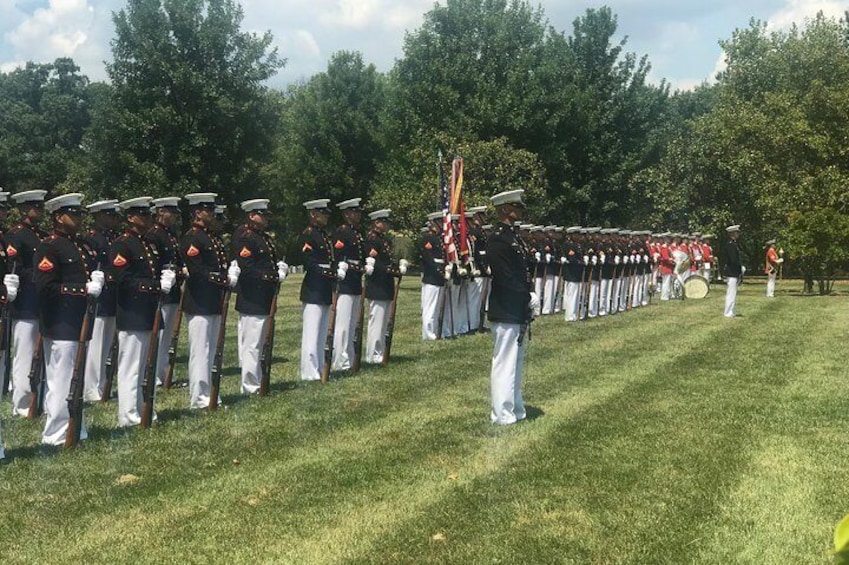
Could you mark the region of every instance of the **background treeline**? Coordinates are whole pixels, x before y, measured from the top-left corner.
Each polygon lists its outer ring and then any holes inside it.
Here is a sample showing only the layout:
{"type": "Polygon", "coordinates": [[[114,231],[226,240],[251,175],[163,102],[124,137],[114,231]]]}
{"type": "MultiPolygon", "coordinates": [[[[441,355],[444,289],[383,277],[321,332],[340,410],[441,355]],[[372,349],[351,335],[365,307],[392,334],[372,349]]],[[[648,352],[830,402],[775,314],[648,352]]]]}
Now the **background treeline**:
{"type": "Polygon", "coordinates": [[[371,208],[389,206],[396,212],[396,230],[416,234],[425,213],[437,209],[437,151],[465,157],[467,202],[478,205],[498,190],[525,187],[537,222],[721,232],[727,223],[744,223],[751,268],[760,265],[763,240],[778,235],[788,250],[795,269],[827,291],[829,278],[849,262],[849,24],[821,16],[776,33],[755,20],[722,43],[729,65],[714,84],[672,94],[667,83],[648,84],[649,59],[627,51],[626,40],[617,40],[617,18],[608,8],[588,9],[567,32],[550,27],[542,10],[520,0],[450,0],[427,13],[421,27],[405,35],[403,53],[389,73],[380,73],[357,52],[334,53],[325,71],[280,92],[265,84],[286,63],[271,46],[273,37],[242,32],[242,10],[233,0],[131,0],[116,14],[108,83],[91,83],[70,58],[35,64],[0,75],[0,185],[13,192],[30,188],[84,192],[91,198],[178,194],[199,190],[217,191],[231,207],[248,197],[269,197],[279,212],[275,226],[282,241],[291,241],[306,221],[300,202],[313,197],[346,198],[364,195],[371,208]]]}

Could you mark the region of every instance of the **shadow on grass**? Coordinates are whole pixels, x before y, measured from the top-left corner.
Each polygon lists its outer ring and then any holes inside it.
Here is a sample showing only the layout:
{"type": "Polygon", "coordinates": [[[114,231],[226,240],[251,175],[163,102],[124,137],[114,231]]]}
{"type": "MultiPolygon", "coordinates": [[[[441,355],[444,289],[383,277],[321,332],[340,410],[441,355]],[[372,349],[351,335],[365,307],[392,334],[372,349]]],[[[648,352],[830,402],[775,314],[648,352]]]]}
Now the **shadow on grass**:
{"type": "Polygon", "coordinates": [[[536,406],[527,405],[525,406],[526,412],[526,421],[533,421],[540,417],[544,416],[545,412],[541,408],[536,406]]]}

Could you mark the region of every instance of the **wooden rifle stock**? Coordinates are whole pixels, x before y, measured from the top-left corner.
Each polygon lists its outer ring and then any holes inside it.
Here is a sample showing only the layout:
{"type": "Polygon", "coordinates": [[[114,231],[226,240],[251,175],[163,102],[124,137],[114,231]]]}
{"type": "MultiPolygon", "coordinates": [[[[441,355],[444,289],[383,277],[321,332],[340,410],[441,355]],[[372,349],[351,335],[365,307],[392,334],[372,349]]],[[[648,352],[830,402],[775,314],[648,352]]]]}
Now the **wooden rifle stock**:
{"type": "Polygon", "coordinates": [[[324,357],[324,363],[321,374],[321,383],[327,383],[331,369],[332,360],[333,344],[335,332],[336,315],[338,296],[338,290],[334,289],[332,295],[331,307],[329,315],[327,335],[325,340],[324,357]]]}
{"type": "Polygon", "coordinates": [[[397,303],[402,279],[402,275],[399,274],[394,289],[393,298],[390,304],[387,323],[387,328],[384,337],[384,353],[381,362],[381,366],[383,367],[387,366],[390,355],[392,342],[394,333],[395,320],[397,309],[397,303]]]}
{"type": "Polygon", "coordinates": [[[270,388],[270,379],[273,357],[273,353],[276,324],[276,316],[279,292],[281,287],[279,281],[270,305],[268,326],[261,353],[260,363],[261,371],[259,394],[261,396],[267,396],[270,388]]]}
{"type": "MultiPolygon", "coordinates": [[[[173,374],[176,361],[176,357],[177,347],[181,324],[183,309],[183,302],[186,292],[185,281],[181,288],[181,292],[180,299],[172,330],[172,337],[169,345],[168,354],[168,362],[165,376],[163,378],[163,389],[170,389],[173,382],[173,374]]],[[[155,336],[157,340],[159,336],[155,336]]]]}
{"type": "Polygon", "coordinates": [[[27,419],[35,419],[43,413],[43,396],[42,392],[43,388],[43,374],[44,370],[43,363],[43,338],[40,333],[36,344],[35,353],[31,362],[31,366],[29,374],[29,381],[31,392],[29,409],[28,410],[27,419]]]}
{"type": "Polygon", "coordinates": [[[74,448],[79,445],[83,421],[83,391],[85,382],[85,366],[87,354],[87,342],[89,330],[97,301],[95,297],[88,295],[85,313],[80,331],[69,393],[67,400],[69,413],[69,419],[67,432],[64,445],[65,449],[74,448]]]}
{"type": "Polygon", "coordinates": [[[221,319],[215,352],[213,365],[211,369],[211,380],[209,410],[212,411],[218,410],[221,373],[226,325],[227,318],[231,293],[230,287],[228,285],[222,298],[221,319]]]}
{"type": "Polygon", "coordinates": [[[487,304],[491,287],[491,278],[482,276],[481,278],[483,282],[483,291],[481,294],[481,298],[479,312],[479,325],[477,329],[478,332],[483,333],[486,331],[485,322],[487,304]]]}
{"type": "Polygon", "coordinates": [[[156,366],[157,362],[159,341],[158,336],[161,323],[161,309],[163,301],[163,294],[160,293],[157,302],[148,350],[146,357],[142,382],[142,405],[140,426],[144,429],[150,428],[153,422],[156,380],[156,366]]]}
{"type": "Polygon", "coordinates": [[[364,276],[363,280],[358,311],[357,323],[353,338],[354,354],[351,365],[352,372],[357,372],[361,369],[361,364],[363,341],[363,328],[365,307],[366,291],[366,279],[364,276]]]}
{"type": "Polygon", "coordinates": [[[104,385],[101,398],[101,402],[109,402],[111,398],[111,393],[113,385],[115,373],[117,369],[118,340],[117,336],[117,332],[115,332],[109,352],[105,362],[105,376],[104,385]]]}

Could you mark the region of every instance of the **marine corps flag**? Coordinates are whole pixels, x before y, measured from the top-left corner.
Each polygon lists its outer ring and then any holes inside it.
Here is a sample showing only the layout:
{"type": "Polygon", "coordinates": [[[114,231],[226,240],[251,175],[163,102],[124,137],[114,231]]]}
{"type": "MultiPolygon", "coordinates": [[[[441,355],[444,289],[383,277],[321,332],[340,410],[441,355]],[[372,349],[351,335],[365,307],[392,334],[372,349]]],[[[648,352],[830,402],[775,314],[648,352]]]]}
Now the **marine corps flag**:
{"type": "Polygon", "coordinates": [[[462,195],[464,162],[462,158],[458,157],[454,159],[452,166],[452,200],[451,213],[459,216],[458,220],[459,232],[459,258],[468,258],[470,254],[468,243],[468,228],[465,216],[465,203],[462,195]]]}

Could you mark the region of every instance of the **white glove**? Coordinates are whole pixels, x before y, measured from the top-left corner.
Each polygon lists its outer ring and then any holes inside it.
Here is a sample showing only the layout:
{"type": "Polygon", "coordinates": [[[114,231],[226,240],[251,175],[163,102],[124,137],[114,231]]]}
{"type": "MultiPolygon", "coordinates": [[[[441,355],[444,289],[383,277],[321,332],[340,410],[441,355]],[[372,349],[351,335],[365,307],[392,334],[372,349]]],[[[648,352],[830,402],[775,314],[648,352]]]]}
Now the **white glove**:
{"type": "Polygon", "coordinates": [[[7,302],[11,302],[14,301],[17,295],[19,287],[19,279],[18,275],[14,274],[8,274],[4,276],[3,282],[6,289],[7,298],[7,302]]]}
{"type": "Polygon", "coordinates": [[[637,264],[641,263],[642,257],[640,255],[636,255],[635,257],[635,261],[637,264]]]}
{"type": "Polygon", "coordinates": [[[592,255],[591,260],[592,265],[597,265],[598,261],[598,257],[597,256],[593,256],[592,255]]]}
{"type": "Polygon", "coordinates": [[[599,261],[602,265],[605,264],[606,257],[605,254],[600,254],[599,257],[599,261]]]}
{"type": "Polygon", "coordinates": [[[365,261],[366,265],[364,271],[367,276],[369,276],[373,274],[376,261],[374,257],[368,257],[365,261]]]}
{"type": "Polygon", "coordinates": [[[540,252],[536,252],[534,256],[535,258],[535,260],[538,264],[541,260],[541,254],[540,252]]]}
{"type": "Polygon", "coordinates": [[[621,262],[621,257],[618,255],[617,254],[614,258],[614,263],[615,265],[619,265],[621,262]]]}
{"type": "Polygon", "coordinates": [[[446,281],[447,281],[451,280],[452,274],[452,273],[454,266],[453,264],[448,264],[445,266],[444,273],[444,277],[446,281]]]}
{"type": "Polygon", "coordinates": [[[777,262],[775,263],[780,264],[784,262],[784,258],[780,258],[775,261],[777,262]]]}
{"type": "Polygon", "coordinates": [[[660,254],[658,253],[654,253],[653,257],[654,261],[658,261],[660,257],[660,254]]]}
{"type": "Polygon", "coordinates": [[[560,258],[561,265],[562,264],[566,264],[568,261],[567,257],[564,256],[560,258]]]}
{"type": "Polygon", "coordinates": [[[458,275],[461,277],[466,277],[468,273],[467,269],[465,267],[461,266],[458,269],[458,275]]]}
{"type": "Polygon", "coordinates": [[[278,261],[276,265],[277,265],[278,279],[279,282],[283,282],[288,275],[289,267],[284,261],[278,261]]]}
{"type": "Polygon", "coordinates": [[[549,253],[548,252],[545,256],[545,259],[546,263],[550,263],[552,259],[552,255],[549,253]]]}
{"type": "Polygon", "coordinates": [[[91,280],[86,283],[86,293],[96,298],[100,296],[103,288],[103,283],[97,280],[91,280]]]}
{"type": "Polygon", "coordinates": [[[741,266],[741,273],[744,274],[745,274],[746,270],[746,267],[745,266],[741,266]]]}
{"type": "Polygon", "coordinates": [[[405,275],[407,271],[408,267],[408,261],[405,259],[401,259],[399,263],[399,271],[401,275],[405,275]]]}
{"type": "Polygon", "coordinates": [[[175,283],[176,279],[176,274],[173,270],[165,269],[161,271],[160,282],[161,292],[164,294],[168,294],[172,289],[175,283]]]}
{"type": "Polygon", "coordinates": [[[90,279],[93,281],[96,281],[100,283],[102,288],[105,283],[105,275],[103,271],[99,270],[92,271],[90,279]]]}
{"type": "Polygon", "coordinates": [[[349,266],[347,262],[341,261],[337,265],[336,277],[340,281],[345,279],[347,272],[349,266]]]}
{"type": "Polygon", "coordinates": [[[644,255],[643,258],[643,262],[647,264],[649,263],[650,259],[648,255],[644,255]]]}
{"type": "Polygon", "coordinates": [[[589,257],[586,255],[584,255],[583,258],[583,262],[585,265],[589,263],[589,257]]]}
{"type": "Polygon", "coordinates": [[[623,256],[622,261],[623,264],[626,265],[629,263],[629,257],[630,256],[627,255],[623,256]]]}
{"type": "Polygon", "coordinates": [[[241,271],[236,261],[234,259],[229,266],[227,275],[228,279],[228,283],[231,288],[235,288],[238,282],[241,271]]]}
{"type": "Polygon", "coordinates": [[[490,266],[487,266],[486,271],[487,275],[490,276],[492,275],[490,266]]]}
{"type": "Polygon", "coordinates": [[[531,311],[535,312],[540,307],[540,303],[538,295],[534,292],[530,292],[530,298],[528,306],[531,311]]]}

